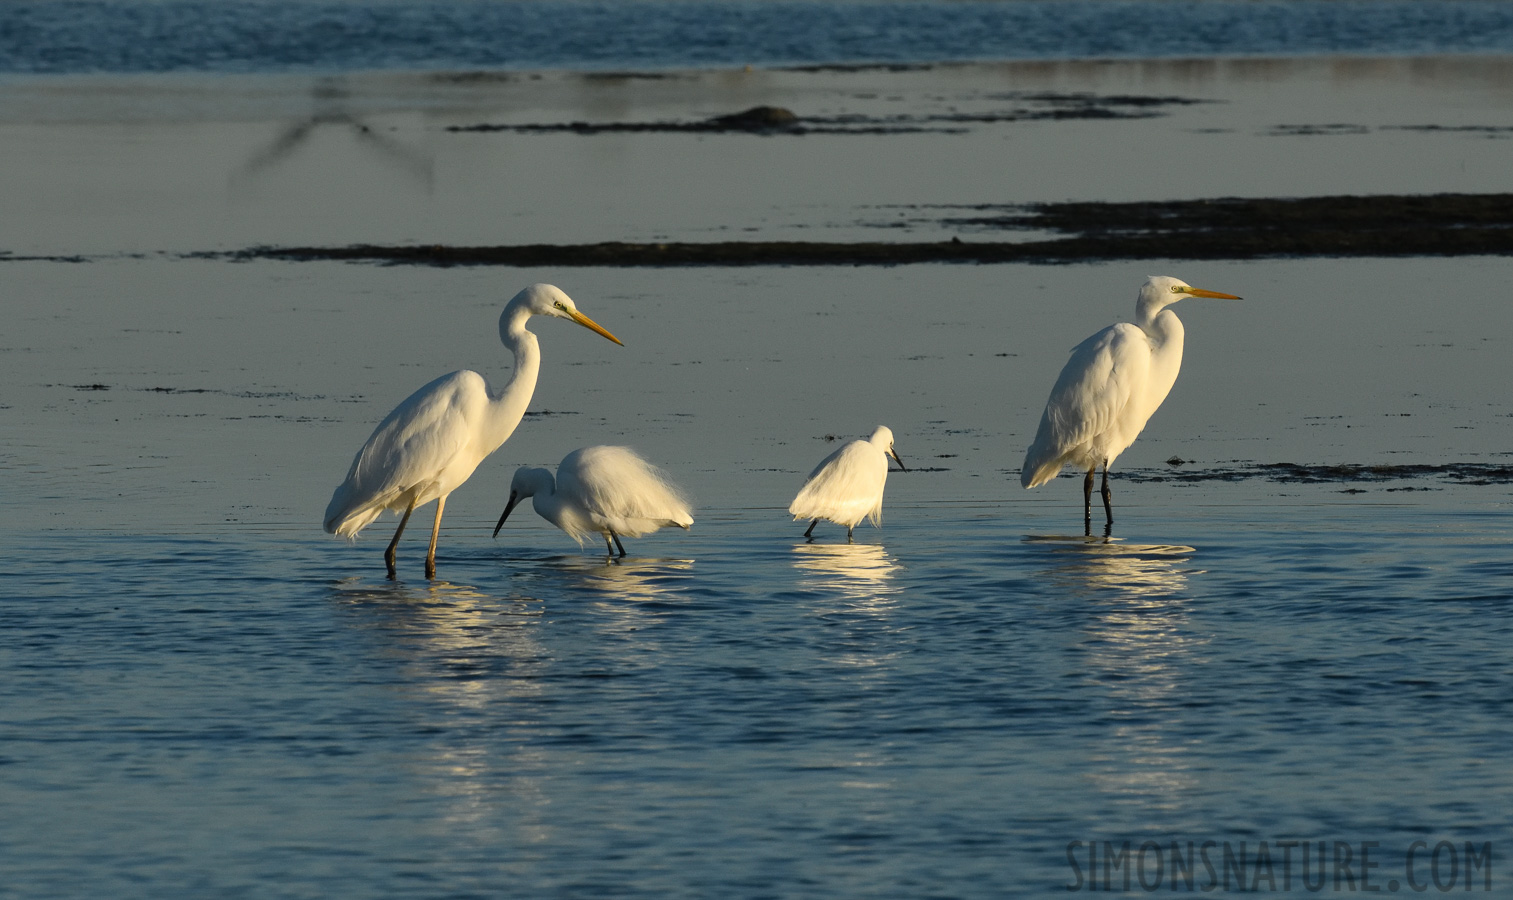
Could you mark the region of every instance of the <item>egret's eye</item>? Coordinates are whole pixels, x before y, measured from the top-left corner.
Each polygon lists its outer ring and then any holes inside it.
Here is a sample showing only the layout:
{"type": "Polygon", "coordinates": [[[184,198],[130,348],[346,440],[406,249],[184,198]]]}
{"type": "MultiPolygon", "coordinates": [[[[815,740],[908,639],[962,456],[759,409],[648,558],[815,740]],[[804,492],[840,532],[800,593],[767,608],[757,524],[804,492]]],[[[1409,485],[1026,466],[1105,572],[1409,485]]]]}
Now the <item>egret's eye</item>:
{"type": "Polygon", "coordinates": [[[566,309],[563,303],[557,300],[554,304],[556,308],[564,310],[566,309]]]}
{"type": "Polygon", "coordinates": [[[1176,293],[1181,293],[1184,291],[1185,287],[1181,285],[1173,285],[1170,289],[1171,292],[1176,293]]]}

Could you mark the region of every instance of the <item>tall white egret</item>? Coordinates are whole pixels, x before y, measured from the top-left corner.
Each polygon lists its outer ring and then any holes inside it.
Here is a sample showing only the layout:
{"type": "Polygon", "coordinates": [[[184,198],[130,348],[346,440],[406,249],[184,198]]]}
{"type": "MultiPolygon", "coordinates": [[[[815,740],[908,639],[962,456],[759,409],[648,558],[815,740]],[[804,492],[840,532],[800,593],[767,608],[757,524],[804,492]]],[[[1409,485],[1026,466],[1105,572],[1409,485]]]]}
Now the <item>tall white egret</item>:
{"type": "Polygon", "coordinates": [[[807,518],[812,520],[803,537],[812,539],[812,531],[822,518],[847,527],[848,542],[852,540],[854,527],[866,517],[877,527],[880,522],[883,496],[890,456],[898,463],[902,471],[908,471],[895,451],[893,433],[885,426],[879,426],[868,439],[849,442],[825,458],[810,475],[789,508],[795,520],[807,518]]]}
{"type": "Polygon", "coordinates": [[[1173,386],[1180,370],[1184,343],[1184,329],[1176,314],[1166,307],[1186,297],[1241,299],[1233,295],[1195,288],[1174,277],[1151,276],[1137,295],[1135,323],[1119,323],[1099,331],[1075,347],[1051,392],[1033,444],[1028,448],[1021,472],[1021,484],[1030,489],[1053,479],[1066,463],[1084,467],[1085,528],[1091,529],[1091,495],[1096,467],[1103,465],[1101,493],[1110,528],[1113,520],[1107,472],[1115,459],[1132,444],[1173,386]]]}
{"type": "Polygon", "coordinates": [[[445,502],[450,493],[467,480],[479,464],[509,438],[522,419],[536,386],[541,359],[537,337],[524,326],[533,314],[572,320],[616,343],[623,342],[582,313],[562,290],[550,284],[534,284],[517,293],[506,305],[498,323],[501,342],[513,353],[515,365],[509,380],[496,395],[480,373],[464,370],[445,375],[422,387],[387,415],[356,455],[344,482],[336,489],[325,513],[324,526],[326,532],[352,538],[385,510],[402,511],[402,519],[384,555],[390,579],[396,577],[396,548],[413,509],[434,499],[438,502],[425,565],[426,577],[434,578],[436,545],[445,502]]]}
{"type": "Polygon", "coordinates": [[[595,532],[604,536],[608,554],[626,555],[620,536],[639,537],[670,525],[687,529],[693,524],[692,511],[685,495],[663,473],[626,446],[590,446],[570,452],[559,464],[556,477],[546,468],[520,467],[512,478],[509,500],[494,530],[495,538],[518,502],[530,497],[535,511],[581,544],[584,536],[595,532]]]}

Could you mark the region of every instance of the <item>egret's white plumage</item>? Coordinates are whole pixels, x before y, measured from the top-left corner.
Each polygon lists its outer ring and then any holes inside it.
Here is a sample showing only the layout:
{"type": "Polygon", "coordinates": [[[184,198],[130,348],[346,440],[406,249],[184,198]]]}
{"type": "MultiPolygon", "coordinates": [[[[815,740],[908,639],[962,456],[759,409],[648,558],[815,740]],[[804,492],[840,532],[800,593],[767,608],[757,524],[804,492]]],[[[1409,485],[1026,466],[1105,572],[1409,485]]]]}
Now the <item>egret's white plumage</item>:
{"type": "Polygon", "coordinates": [[[541,354],[536,336],[524,327],[533,314],[569,319],[619,344],[620,340],[577,310],[573,301],[555,285],[535,284],[521,291],[507,303],[498,323],[501,340],[514,356],[515,365],[510,379],[496,395],[481,374],[466,370],[445,375],[422,387],[388,414],[357,453],[344,482],[335,490],[325,514],[324,527],[327,532],[352,538],[386,510],[402,511],[401,522],[384,556],[390,577],[394,576],[397,543],[414,508],[437,499],[438,504],[426,561],[426,577],[434,577],[436,540],[447,496],[470,477],[479,464],[509,438],[523,417],[537,382],[541,354]]]}
{"type": "Polygon", "coordinates": [[[804,537],[810,537],[820,518],[846,526],[849,541],[856,524],[867,518],[876,526],[880,523],[889,456],[898,462],[901,470],[907,471],[895,450],[893,433],[885,426],[879,426],[868,439],[849,442],[825,458],[810,475],[788,509],[795,519],[812,519],[804,537]]]}
{"type": "Polygon", "coordinates": [[[1110,465],[1133,442],[1174,385],[1180,369],[1184,343],[1184,328],[1174,312],[1166,307],[1186,297],[1241,299],[1232,295],[1194,288],[1173,277],[1151,276],[1138,294],[1135,322],[1115,324],[1098,332],[1075,347],[1051,392],[1033,444],[1028,448],[1021,472],[1021,484],[1030,489],[1053,479],[1067,463],[1085,468],[1085,520],[1090,523],[1090,501],[1094,472],[1101,463],[1104,469],[1101,491],[1109,524],[1113,522],[1107,478],[1110,465]]]}
{"type": "Polygon", "coordinates": [[[518,502],[531,497],[534,511],[581,543],[587,534],[602,534],[610,554],[626,555],[620,536],[639,537],[672,525],[686,529],[694,523],[688,498],[663,472],[625,446],[591,446],[572,451],[560,462],[555,476],[546,468],[520,467],[512,478],[509,500],[494,530],[495,537],[518,502]]]}

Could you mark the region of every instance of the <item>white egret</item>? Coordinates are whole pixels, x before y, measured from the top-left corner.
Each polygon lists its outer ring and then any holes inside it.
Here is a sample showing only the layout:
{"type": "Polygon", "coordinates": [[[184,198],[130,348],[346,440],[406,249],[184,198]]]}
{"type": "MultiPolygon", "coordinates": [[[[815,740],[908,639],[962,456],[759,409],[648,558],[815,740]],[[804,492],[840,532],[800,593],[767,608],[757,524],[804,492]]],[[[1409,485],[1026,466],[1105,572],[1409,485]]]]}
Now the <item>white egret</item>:
{"type": "Polygon", "coordinates": [[[789,508],[795,520],[807,518],[813,519],[803,536],[811,539],[814,528],[822,518],[847,527],[848,542],[852,540],[853,528],[866,517],[877,527],[881,518],[882,502],[890,455],[898,463],[902,471],[908,471],[895,451],[893,433],[885,426],[879,426],[868,439],[849,442],[825,458],[810,475],[789,508]]]}
{"type": "Polygon", "coordinates": [[[390,579],[396,576],[396,548],[413,509],[434,499],[438,502],[425,567],[427,578],[434,578],[436,544],[445,503],[449,494],[468,479],[480,462],[509,438],[523,417],[537,382],[541,356],[536,336],[524,327],[531,316],[542,315],[571,320],[620,345],[622,341],[577,310],[573,300],[552,284],[532,284],[508,301],[498,323],[501,341],[514,355],[514,370],[499,394],[492,392],[483,376],[468,369],[445,375],[419,389],[387,415],[356,455],[344,482],[335,490],[324,516],[325,531],[351,538],[387,510],[403,511],[401,521],[384,555],[390,579]]]}
{"type": "Polygon", "coordinates": [[[1075,347],[1053,387],[1033,443],[1028,448],[1021,472],[1021,484],[1030,489],[1053,479],[1066,463],[1084,467],[1085,527],[1091,529],[1091,498],[1095,469],[1103,465],[1101,493],[1110,528],[1113,521],[1107,471],[1117,457],[1132,444],[1174,385],[1180,368],[1184,343],[1184,329],[1176,314],[1166,307],[1186,297],[1241,299],[1233,295],[1195,288],[1174,277],[1151,276],[1137,295],[1135,323],[1119,323],[1099,331],[1075,347]]]}
{"type": "Polygon", "coordinates": [[[520,467],[512,478],[509,500],[494,530],[495,538],[518,502],[529,497],[536,512],[581,544],[584,536],[595,532],[604,536],[608,554],[626,555],[620,536],[639,537],[671,525],[687,529],[693,524],[692,511],[685,495],[658,469],[629,448],[618,446],[591,446],[572,451],[559,463],[556,477],[546,468],[520,467]]]}

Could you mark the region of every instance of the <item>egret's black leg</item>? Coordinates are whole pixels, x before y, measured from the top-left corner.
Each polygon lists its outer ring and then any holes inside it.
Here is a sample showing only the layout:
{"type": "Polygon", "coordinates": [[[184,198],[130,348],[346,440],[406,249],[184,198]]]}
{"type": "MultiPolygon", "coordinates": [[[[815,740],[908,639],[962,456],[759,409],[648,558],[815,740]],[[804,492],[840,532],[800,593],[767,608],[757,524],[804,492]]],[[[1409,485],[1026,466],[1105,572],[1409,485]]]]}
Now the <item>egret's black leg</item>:
{"type": "Polygon", "coordinates": [[[803,536],[807,539],[812,540],[812,532],[814,528],[818,523],[819,519],[815,518],[811,523],[807,530],[805,531],[803,536]]]}
{"type": "Polygon", "coordinates": [[[395,580],[397,576],[396,560],[397,548],[400,538],[415,506],[413,497],[402,517],[398,527],[385,553],[385,560],[389,580],[395,580]]]}
{"type": "Polygon", "coordinates": [[[1093,488],[1096,465],[1088,470],[1084,482],[1085,535],[1090,536],[1091,532],[1091,496],[1093,488]]]}
{"type": "Polygon", "coordinates": [[[623,558],[627,555],[625,549],[617,533],[611,532],[610,533],[613,538],[615,546],[618,548],[618,557],[623,558]]]}
{"type": "Polygon", "coordinates": [[[847,540],[848,544],[853,542],[853,536],[854,526],[848,526],[847,535],[847,540]]]}
{"type": "Polygon", "coordinates": [[[606,544],[607,556],[613,556],[615,552],[613,545],[611,543],[611,532],[607,532],[603,534],[606,544]]]}
{"type": "Polygon", "coordinates": [[[1108,463],[1105,461],[1101,486],[1101,494],[1106,513],[1107,520],[1106,524],[1111,528],[1113,521],[1111,502],[1111,492],[1108,481],[1108,463]]]}

